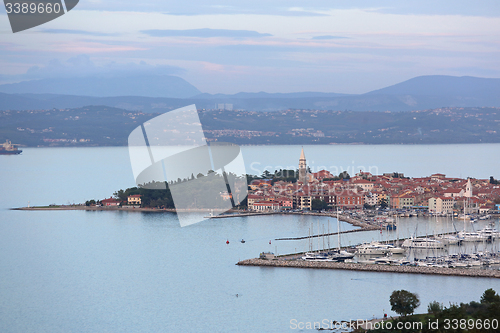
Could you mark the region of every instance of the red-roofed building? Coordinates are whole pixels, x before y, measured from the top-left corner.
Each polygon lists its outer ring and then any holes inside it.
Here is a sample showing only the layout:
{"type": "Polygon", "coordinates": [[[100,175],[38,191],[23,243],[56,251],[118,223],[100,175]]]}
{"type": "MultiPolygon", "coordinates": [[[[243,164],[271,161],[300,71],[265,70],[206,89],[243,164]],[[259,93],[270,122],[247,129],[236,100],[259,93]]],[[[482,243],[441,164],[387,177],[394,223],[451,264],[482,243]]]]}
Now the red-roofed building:
{"type": "Polygon", "coordinates": [[[143,196],[141,195],[137,194],[135,195],[131,195],[127,197],[127,203],[130,205],[141,205],[142,201],[141,197],[143,196]]]}
{"type": "Polygon", "coordinates": [[[451,188],[447,189],[443,192],[443,193],[445,197],[453,197],[451,198],[459,197],[463,196],[465,192],[463,189],[451,188]]]}
{"type": "Polygon", "coordinates": [[[119,206],[121,202],[120,200],[114,199],[111,197],[108,199],[101,200],[101,204],[104,206],[119,206]]]}
{"type": "Polygon", "coordinates": [[[282,209],[292,209],[293,207],[293,200],[290,198],[285,197],[281,197],[275,200],[278,201],[279,205],[282,209]]]}
{"type": "Polygon", "coordinates": [[[431,176],[431,180],[443,180],[447,177],[446,176],[445,174],[435,173],[437,174],[432,174],[431,176]]]}
{"type": "Polygon", "coordinates": [[[374,188],[374,183],[370,181],[363,179],[358,180],[352,181],[352,184],[357,187],[361,187],[364,191],[369,191],[374,188]]]}
{"type": "Polygon", "coordinates": [[[453,211],[454,199],[450,197],[445,197],[439,196],[441,197],[433,197],[429,198],[428,203],[428,208],[430,213],[439,214],[448,214],[453,213],[453,211]]]}
{"type": "Polygon", "coordinates": [[[275,201],[256,201],[258,202],[254,202],[251,209],[258,211],[274,211],[279,210],[280,204],[279,206],[279,202],[275,201]]]}
{"type": "Polygon", "coordinates": [[[351,194],[347,193],[345,194],[337,195],[336,200],[337,204],[339,207],[348,208],[362,208],[364,205],[364,195],[351,194]]]}
{"type": "Polygon", "coordinates": [[[325,170],[321,170],[315,173],[312,173],[312,176],[316,179],[320,181],[324,179],[325,178],[333,178],[334,176],[329,171],[325,170]]]}

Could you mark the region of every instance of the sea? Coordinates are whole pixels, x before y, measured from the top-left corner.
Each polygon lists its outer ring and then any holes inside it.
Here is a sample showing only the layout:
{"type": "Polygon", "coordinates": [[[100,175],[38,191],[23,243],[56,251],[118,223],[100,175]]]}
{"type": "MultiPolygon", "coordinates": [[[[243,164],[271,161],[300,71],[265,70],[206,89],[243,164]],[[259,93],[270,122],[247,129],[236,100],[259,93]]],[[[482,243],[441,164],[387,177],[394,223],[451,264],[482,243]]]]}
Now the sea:
{"type": "MultiPolygon", "coordinates": [[[[210,219],[182,228],[174,213],[165,212],[75,211],[29,211],[9,210],[15,207],[81,203],[87,200],[109,198],[117,190],[135,186],[127,147],[101,147],[96,148],[24,148],[21,155],[0,157],[0,332],[304,332],[317,330],[306,328],[335,321],[380,318],[386,313],[394,316],[388,300],[392,291],[402,289],[418,294],[421,304],[416,312],[425,312],[431,300],[445,304],[478,301],[485,289],[492,288],[500,293],[500,281],[495,279],[331,270],[236,266],[239,260],[257,257],[263,251],[285,254],[338,245],[337,237],[278,242],[277,238],[306,236],[310,233],[355,229],[331,217],[276,215],[210,219]]],[[[345,170],[351,175],[361,170],[374,173],[398,172],[411,177],[442,173],[450,177],[500,178],[500,144],[472,144],[468,145],[350,145],[304,146],[305,155],[312,172],[325,168],[335,174],[345,170]]],[[[302,146],[242,146],[242,153],[248,174],[262,174],[265,170],[296,169],[302,146]]],[[[448,219],[400,218],[399,237],[473,227],[448,219]]],[[[343,235],[340,241],[343,246],[374,240],[386,240],[395,237],[395,232],[372,231],[343,235]]],[[[487,222],[479,221],[476,228],[482,228],[487,222]]],[[[200,220],[207,214],[199,211],[200,220]]]]}

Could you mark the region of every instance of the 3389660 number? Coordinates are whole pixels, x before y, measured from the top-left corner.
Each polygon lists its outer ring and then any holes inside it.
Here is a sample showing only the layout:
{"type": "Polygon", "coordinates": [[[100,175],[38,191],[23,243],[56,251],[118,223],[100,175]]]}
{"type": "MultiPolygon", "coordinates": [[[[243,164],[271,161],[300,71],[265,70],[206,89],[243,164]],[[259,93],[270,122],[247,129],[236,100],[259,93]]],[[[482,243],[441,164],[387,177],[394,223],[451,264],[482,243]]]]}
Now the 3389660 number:
{"type": "Polygon", "coordinates": [[[444,329],[448,330],[451,329],[455,330],[459,329],[463,330],[468,329],[468,330],[479,329],[492,329],[497,330],[499,327],[499,323],[498,319],[483,319],[485,320],[478,319],[474,320],[474,319],[444,319],[444,329]]]}
{"type": "Polygon", "coordinates": [[[41,14],[45,13],[49,14],[54,13],[58,14],[61,10],[61,5],[58,3],[21,3],[15,2],[17,3],[7,3],[5,4],[7,15],[12,13],[17,14],[41,14]]]}

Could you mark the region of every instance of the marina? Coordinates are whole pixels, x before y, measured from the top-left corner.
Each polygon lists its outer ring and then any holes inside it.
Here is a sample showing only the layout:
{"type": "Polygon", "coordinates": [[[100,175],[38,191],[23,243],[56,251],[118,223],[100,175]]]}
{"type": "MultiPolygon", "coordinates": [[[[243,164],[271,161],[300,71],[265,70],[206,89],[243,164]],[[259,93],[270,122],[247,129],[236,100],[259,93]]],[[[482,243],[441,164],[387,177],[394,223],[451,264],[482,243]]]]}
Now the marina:
{"type": "MultiPolygon", "coordinates": [[[[341,231],[324,233],[324,225],[321,229],[319,224],[315,230],[323,230],[323,233],[313,234],[314,223],[310,223],[309,236],[281,238],[275,238],[279,241],[291,241],[308,240],[308,252],[296,253],[278,256],[271,255],[262,256],[257,260],[252,259],[239,261],[237,265],[336,269],[422,274],[452,275],[478,277],[500,277],[500,254],[498,241],[500,235],[495,227],[496,222],[492,221],[477,231],[466,231],[465,225],[463,231],[457,232],[452,219],[451,223],[456,231],[449,231],[449,220],[440,232],[417,236],[418,223],[415,227],[415,233],[402,238],[398,236],[390,239],[389,234],[399,234],[399,228],[386,229],[386,240],[364,242],[346,247],[341,247],[341,241],[340,237],[355,233],[361,236],[371,231],[363,228],[341,231]],[[337,236],[337,249],[330,248],[330,236],[337,236]],[[496,273],[477,273],[477,271],[492,271],[496,273]],[[312,250],[317,239],[317,250],[312,250]]],[[[428,222],[436,222],[437,220],[427,219],[428,222]]],[[[381,235],[384,229],[380,228],[381,235]]],[[[330,226],[328,221],[328,231],[330,226]]]]}

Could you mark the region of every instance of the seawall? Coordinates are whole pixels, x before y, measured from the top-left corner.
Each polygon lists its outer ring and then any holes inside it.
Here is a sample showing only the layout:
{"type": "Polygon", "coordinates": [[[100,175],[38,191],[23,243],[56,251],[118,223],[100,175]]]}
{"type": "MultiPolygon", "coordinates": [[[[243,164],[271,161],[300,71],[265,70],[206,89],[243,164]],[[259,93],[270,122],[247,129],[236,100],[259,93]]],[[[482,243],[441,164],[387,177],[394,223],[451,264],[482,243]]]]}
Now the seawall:
{"type": "Polygon", "coordinates": [[[360,271],[392,273],[417,274],[425,274],[440,275],[455,276],[472,277],[495,278],[500,278],[500,270],[494,270],[473,269],[453,268],[427,267],[402,266],[380,265],[370,265],[354,263],[332,262],[319,262],[299,260],[267,260],[255,258],[241,261],[236,265],[245,266],[283,267],[290,268],[302,268],[325,269],[334,269],[360,271]]]}

